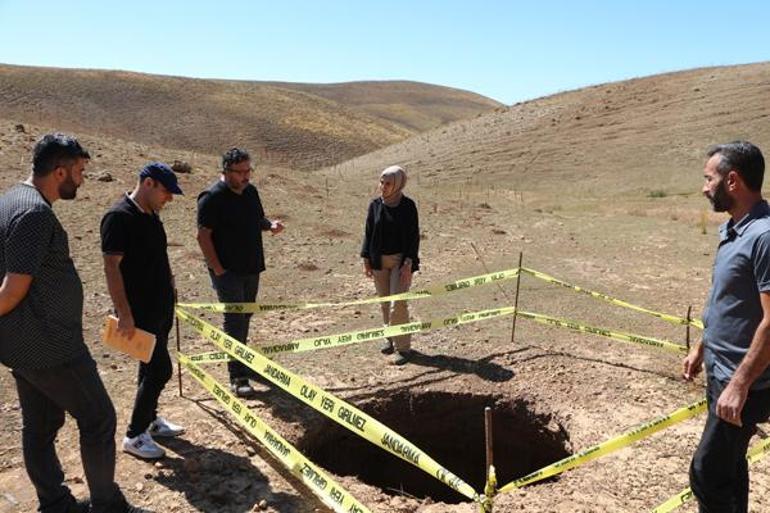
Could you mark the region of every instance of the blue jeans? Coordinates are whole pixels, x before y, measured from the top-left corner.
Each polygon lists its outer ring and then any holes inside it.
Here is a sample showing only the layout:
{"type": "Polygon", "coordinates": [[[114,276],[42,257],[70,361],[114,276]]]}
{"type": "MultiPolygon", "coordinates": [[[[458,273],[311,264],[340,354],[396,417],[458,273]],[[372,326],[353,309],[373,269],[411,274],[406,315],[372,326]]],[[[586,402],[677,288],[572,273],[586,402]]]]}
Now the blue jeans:
{"type": "Polygon", "coordinates": [[[138,386],[131,418],[126,436],[133,438],[144,432],[157,417],[157,407],[159,398],[162,391],[172,375],[172,363],[167,349],[168,335],[173,322],[173,317],[169,317],[166,321],[161,324],[156,335],[156,344],[151,358],[148,363],[140,362],[138,373],[138,386]]]}
{"type": "MultiPolygon", "coordinates": [[[[255,302],[259,285],[259,273],[250,274],[227,271],[218,277],[209,269],[211,280],[219,301],[225,303],[235,303],[239,302],[250,303],[255,302]]],[[[231,313],[224,313],[224,330],[227,334],[246,345],[251,314],[231,313]]],[[[236,379],[252,377],[254,373],[239,361],[231,361],[227,363],[231,382],[236,379]]]]}
{"type": "Polygon", "coordinates": [[[91,497],[93,513],[109,513],[122,510],[125,506],[125,499],[114,481],[115,465],[115,437],[116,421],[115,410],[98,373],[94,360],[88,355],[76,361],[48,369],[14,369],[12,373],[15,379],[23,418],[22,440],[24,461],[28,475],[36,490],[39,502],[39,511],[43,513],[64,513],[73,499],[70,490],[64,483],[64,475],[56,452],[55,441],[58,432],[64,423],[66,411],[76,420],[79,429],[81,458],[91,497]]]}
{"type": "Polygon", "coordinates": [[[748,465],[746,455],[750,440],[756,431],[756,424],[767,420],[770,415],[770,389],[751,391],[748,396],[741,415],[743,427],[739,427],[724,421],[716,415],[716,402],[727,384],[708,376],[707,391],[708,415],[700,443],[694,455],[690,468],[690,483],[694,494],[698,501],[700,513],[746,513],[748,509],[749,483],[748,465]]]}

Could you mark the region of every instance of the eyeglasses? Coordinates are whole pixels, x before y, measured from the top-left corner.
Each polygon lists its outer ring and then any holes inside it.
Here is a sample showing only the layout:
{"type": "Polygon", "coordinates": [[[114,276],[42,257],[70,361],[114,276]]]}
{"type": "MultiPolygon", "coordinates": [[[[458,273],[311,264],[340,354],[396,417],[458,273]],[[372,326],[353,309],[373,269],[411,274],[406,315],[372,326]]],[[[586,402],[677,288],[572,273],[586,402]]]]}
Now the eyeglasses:
{"type": "Polygon", "coordinates": [[[254,171],[254,168],[250,166],[249,168],[243,170],[239,170],[231,168],[227,168],[226,171],[226,172],[245,173],[249,173],[254,171]]]}

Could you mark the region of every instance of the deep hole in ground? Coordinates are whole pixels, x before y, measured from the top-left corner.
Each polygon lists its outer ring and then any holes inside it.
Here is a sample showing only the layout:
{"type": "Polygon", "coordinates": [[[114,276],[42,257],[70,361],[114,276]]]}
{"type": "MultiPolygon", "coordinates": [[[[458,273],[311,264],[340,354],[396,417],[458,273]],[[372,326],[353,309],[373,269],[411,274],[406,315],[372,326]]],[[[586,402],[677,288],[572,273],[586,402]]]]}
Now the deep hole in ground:
{"type": "MultiPolygon", "coordinates": [[[[534,412],[527,401],[520,399],[505,399],[500,396],[429,392],[421,393],[399,392],[357,406],[398,433],[481,493],[485,482],[484,407],[493,407],[493,431],[495,464],[499,486],[569,455],[572,451],[568,434],[551,414],[534,412]]],[[[320,416],[298,441],[298,448],[313,461],[337,475],[357,477],[361,481],[381,489],[387,494],[413,496],[420,499],[429,498],[436,502],[455,503],[466,502],[466,498],[425,472],[358,436],[327,418],[320,416]]]]}

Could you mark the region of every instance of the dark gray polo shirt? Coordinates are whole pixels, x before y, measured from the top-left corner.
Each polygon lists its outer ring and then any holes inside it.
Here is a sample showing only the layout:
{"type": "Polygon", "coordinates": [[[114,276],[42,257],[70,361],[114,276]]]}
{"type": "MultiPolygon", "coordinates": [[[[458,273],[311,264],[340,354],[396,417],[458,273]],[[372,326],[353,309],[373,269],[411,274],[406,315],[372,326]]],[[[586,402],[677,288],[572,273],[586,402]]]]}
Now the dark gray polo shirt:
{"type": "MultiPolygon", "coordinates": [[[[748,351],[757,327],[763,316],[759,293],[770,291],[770,207],[763,199],[753,207],[750,212],[736,223],[731,219],[720,227],[720,240],[714,263],[711,289],[703,317],[705,329],[703,338],[705,353],[705,364],[708,374],[721,381],[729,381],[748,351]]],[[[752,385],[752,389],[770,388],[770,367],[752,385]]]]}
{"type": "Polygon", "coordinates": [[[45,198],[32,186],[19,183],[0,197],[0,279],[7,273],[31,274],[32,280],[28,293],[13,310],[0,317],[0,363],[12,368],[48,368],[67,363],[88,355],[82,332],[83,288],[70,255],[67,235],[45,198]]]}

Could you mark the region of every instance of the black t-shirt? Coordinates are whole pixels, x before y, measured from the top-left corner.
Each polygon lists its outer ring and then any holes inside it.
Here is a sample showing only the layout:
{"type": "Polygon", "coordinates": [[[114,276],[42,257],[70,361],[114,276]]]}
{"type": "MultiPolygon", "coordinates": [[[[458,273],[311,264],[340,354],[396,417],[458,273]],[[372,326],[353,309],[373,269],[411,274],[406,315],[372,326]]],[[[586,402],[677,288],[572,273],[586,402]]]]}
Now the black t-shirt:
{"type": "Polygon", "coordinates": [[[124,195],[104,216],[101,223],[101,249],[104,254],[123,255],[120,265],[120,269],[128,301],[137,327],[158,334],[160,329],[170,328],[174,302],[171,272],[167,252],[167,239],[163,224],[156,213],[143,213],[128,195],[124,195]]]}
{"type": "Polygon", "coordinates": [[[257,189],[251,183],[239,194],[232,191],[224,181],[219,181],[198,196],[198,213],[197,220],[198,226],[211,229],[214,246],[219,260],[224,269],[240,273],[255,274],[265,270],[265,266],[261,232],[270,228],[271,222],[266,218],[257,189]]]}

